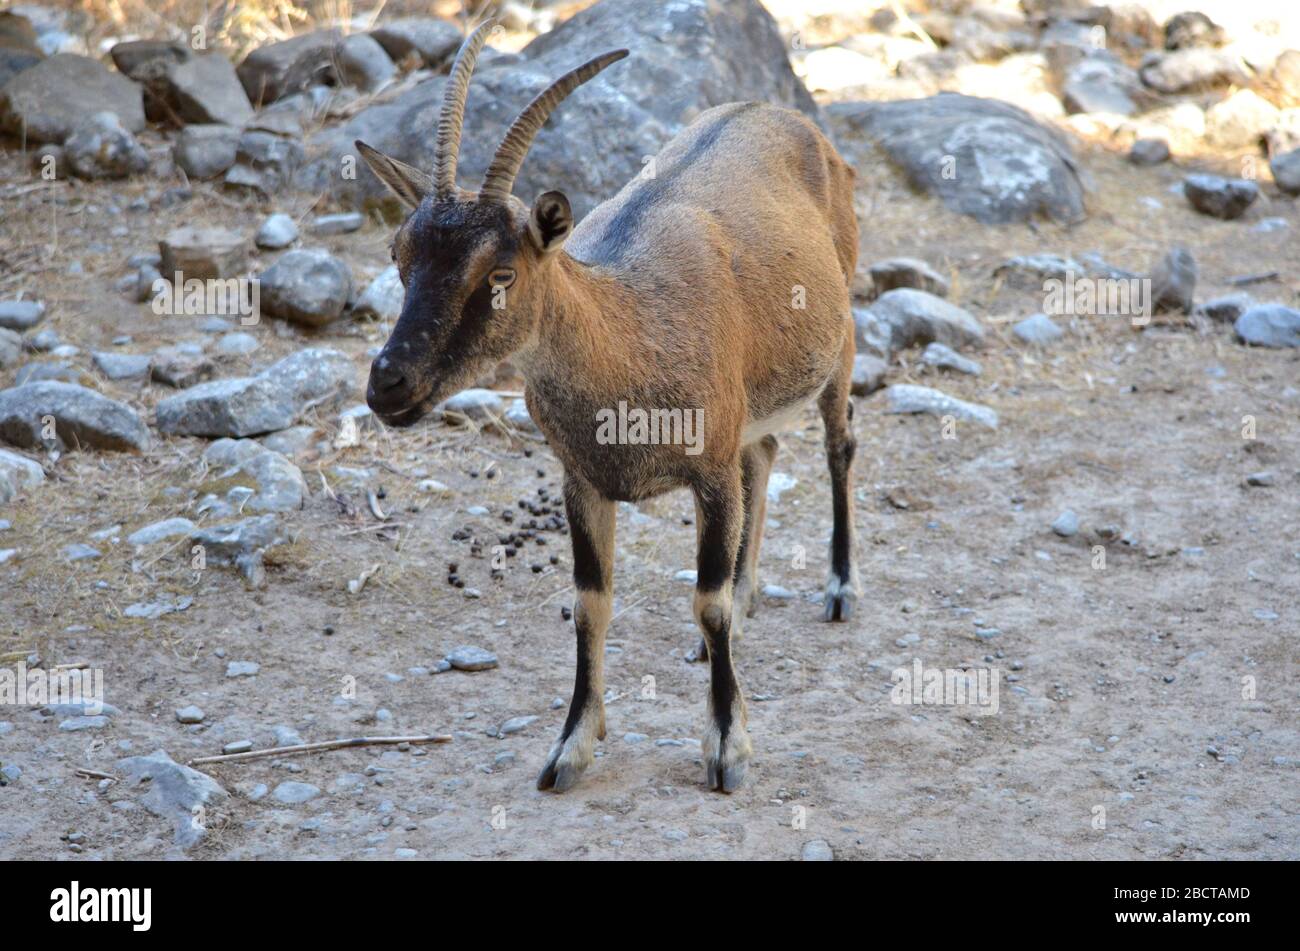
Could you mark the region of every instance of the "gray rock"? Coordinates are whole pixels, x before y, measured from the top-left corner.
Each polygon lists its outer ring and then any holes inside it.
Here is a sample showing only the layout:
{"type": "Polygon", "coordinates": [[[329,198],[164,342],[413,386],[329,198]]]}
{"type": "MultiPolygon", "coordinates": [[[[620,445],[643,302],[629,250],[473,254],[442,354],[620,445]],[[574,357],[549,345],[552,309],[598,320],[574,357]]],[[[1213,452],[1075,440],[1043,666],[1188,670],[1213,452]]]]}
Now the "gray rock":
{"type": "Polygon", "coordinates": [[[494,391],[480,388],[470,388],[457,393],[435,408],[435,413],[442,418],[452,422],[461,422],[467,420],[480,424],[492,423],[501,418],[505,410],[504,400],[494,391]]]}
{"type": "Polygon", "coordinates": [[[195,124],[186,126],[181,132],[174,148],[174,161],[191,179],[210,179],[224,174],[236,161],[240,131],[228,125],[218,124],[195,124]]]}
{"type": "Polygon", "coordinates": [[[462,32],[453,24],[447,21],[434,18],[408,17],[382,23],[369,33],[379,44],[393,61],[399,63],[412,54],[418,56],[426,66],[435,68],[440,66],[454,54],[463,40],[462,32]]]}
{"type": "Polygon", "coordinates": [[[226,744],[222,748],[222,753],[226,755],[232,755],[249,752],[253,749],[253,744],[251,740],[236,740],[226,744]]]}
{"type": "Polygon", "coordinates": [[[23,351],[22,344],[22,337],[16,332],[0,326],[0,371],[16,364],[21,360],[23,351]]]}
{"type": "Polygon", "coordinates": [[[227,663],[226,678],[231,678],[255,676],[260,672],[260,666],[258,663],[249,661],[231,661],[227,663]]]}
{"type": "Polygon", "coordinates": [[[1244,212],[1258,197],[1259,191],[1255,182],[1247,179],[1230,179],[1208,174],[1195,174],[1185,177],[1183,184],[1184,194],[1193,207],[1205,214],[1228,220],[1240,217],[1244,212]]]}
{"type": "Polygon", "coordinates": [[[260,348],[260,344],[256,337],[246,332],[229,332],[222,335],[217,341],[214,347],[214,355],[224,358],[232,358],[245,356],[254,352],[260,348]]]}
{"type": "Polygon", "coordinates": [[[59,730],[65,732],[77,732],[102,729],[110,725],[109,717],[96,715],[86,715],[62,721],[59,726],[59,730]]]}
{"type": "MultiPolygon", "coordinates": [[[[508,126],[529,101],[556,78],[590,57],[593,50],[628,48],[635,68],[612,67],[576,91],[538,134],[516,182],[515,193],[530,198],[547,189],[564,190],[578,219],[643,170],[644,156],[654,155],[684,124],[706,108],[738,100],[757,100],[798,109],[816,118],[818,109],[789,66],[785,45],[773,19],[756,0],[734,0],[726,4],[689,3],[647,4],[639,0],[605,0],[581,11],[529,43],[515,64],[495,66],[486,61],[475,74],[468,104],[458,170],[462,182],[477,184],[508,126]],[[584,161],[574,162],[574,149],[580,146],[584,161]]],[[[437,76],[386,102],[370,105],[342,126],[323,129],[311,141],[314,158],[295,177],[300,188],[328,192],[355,205],[388,199],[384,188],[367,169],[351,181],[337,174],[344,156],[355,156],[353,141],[357,138],[428,172],[433,160],[428,131],[435,125],[446,79],[437,76]]]]}
{"type": "Polygon", "coordinates": [[[1072,274],[1077,277],[1084,275],[1087,271],[1083,264],[1073,259],[1054,254],[1042,253],[1012,257],[995,268],[993,274],[1010,287],[1042,291],[1047,280],[1065,280],[1072,274]]]}
{"type": "Polygon", "coordinates": [[[1079,530],[1079,520],[1077,515],[1071,510],[1066,509],[1053,522],[1051,526],[1053,532],[1059,536],[1066,538],[1075,536],[1079,530]]]}
{"type": "Polygon", "coordinates": [[[1171,154],[1169,146],[1165,140],[1156,138],[1143,138],[1135,141],[1131,147],[1128,156],[1130,162],[1139,166],[1152,166],[1168,161],[1171,154]]]}
{"type": "Polygon", "coordinates": [[[316,441],[319,434],[316,427],[303,425],[289,428],[280,432],[270,434],[260,439],[261,444],[267,448],[290,458],[300,455],[310,449],[316,441]]]}
{"type": "Polygon", "coordinates": [[[981,374],[981,367],[978,362],[964,357],[942,343],[935,342],[927,345],[922,354],[921,361],[924,365],[939,369],[950,369],[964,374],[977,376],[981,374]]]}
{"type": "Polygon", "coordinates": [[[521,732],[540,718],[530,715],[514,717],[507,720],[500,726],[498,733],[503,736],[521,732]]]}
{"type": "Polygon", "coordinates": [[[100,112],[79,121],[73,128],[63,147],[68,166],[74,174],[83,179],[118,179],[141,173],[149,167],[148,155],[114,112],[100,112]]]}
{"type": "Polygon", "coordinates": [[[248,487],[253,493],[244,504],[244,509],[256,512],[281,512],[299,510],[308,491],[300,469],[283,456],[249,439],[219,439],[204,454],[204,459],[215,470],[215,477],[224,482],[251,482],[248,487]]]}
{"type": "Polygon", "coordinates": [[[0,88],[13,77],[37,64],[46,57],[37,48],[20,48],[16,46],[7,45],[0,48],[0,88]]]}
{"type": "Polygon", "coordinates": [[[862,168],[879,163],[878,148],[900,168],[914,188],[937,195],[949,209],[991,224],[1026,221],[1041,214],[1058,221],[1077,222],[1084,218],[1083,186],[1075,159],[1066,139],[1016,106],[947,92],[923,99],[888,102],[842,102],[827,107],[827,115],[846,159],[862,168]]]}
{"type": "Polygon", "coordinates": [[[182,119],[191,123],[215,123],[241,127],[252,118],[253,110],[232,64],[220,52],[204,55],[196,55],[174,64],[167,70],[166,77],[170,95],[177,105],[177,111],[182,119]]]}
{"type": "MultiPolygon", "coordinates": [[[[232,523],[205,527],[194,534],[192,541],[203,548],[208,563],[236,567],[256,587],[262,579],[261,565],[265,550],[289,541],[272,513],[257,517],[248,518],[232,523]]],[[[239,676],[239,673],[231,674],[228,668],[227,676],[239,676]]]]}
{"type": "Polygon", "coordinates": [[[802,850],[801,857],[802,861],[809,861],[828,862],[834,860],[833,851],[828,843],[823,840],[813,840],[806,843],[802,850]]]}
{"type": "Polygon", "coordinates": [[[946,297],[950,290],[950,282],[925,262],[914,258],[900,257],[876,262],[870,266],[869,272],[872,279],[874,295],[878,296],[896,288],[912,288],[921,290],[939,297],[946,297]]]}
{"type": "Polygon", "coordinates": [[[365,216],[359,212],[345,212],[340,213],[321,215],[315,218],[311,223],[309,230],[313,235],[322,236],[332,236],[355,232],[363,227],[365,220],[365,216]]]}
{"type": "Polygon", "coordinates": [[[206,354],[200,344],[190,343],[186,344],[169,345],[160,348],[152,355],[151,368],[152,379],[165,385],[177,388],[187,388],[209,377],[215,369],[213,362],[206,354]]]}
{"type": "Polygon", "coordinates": [[[109,380],[141,379],[149,376],[153,357],[146,354],[131,354],[107,352],[94,352],[91,358],[97,370],[109,380]]]}
{"type": "Polygon", "coordinates": [[[206,715],[202,709],[195,705],[190,705],[183,708],[177,709],[175,713],[177,721],[183,724],[195,724],[200,723],[204,720],[206,715]]]}
{"type": "Polygon", "coordinates": [[[352,294],[352,281],[348,265],[324,250],[303,250],[288,251],[260,276],[261,307],[266,314],[312,327],[319,327],[339,317],[352,294]]]}
{"type": "Polygon", "coordinates": [[[1185,248],[1175,247],[1163,256],[1151,273],[1151,302],[1155,312],[1174,310],[1191,314],[1194,302],[1194,293],[1198,276],[1198,269],[1194,257],[1185,248]]]}
{"type": "Polygon", "coordinates": [[[1154,54],[1139,69],[1140,78],[1145,85],[1162,93],[1170,95],[1231,84],[1243,84],[1249,82],[1250,77],[1237,56],[1227,51],[1193,48],[1162,54],[1154,54]]]}
{"type": "Polygon", "coordinates": [[[289,215],[282,213],[276,213],[267,217],[260,227],[254,239],[257,246],[264,249],[277,250],[288,246],[297,240],[299,232],[296,223],[289,215]]]}
{"type": "Polygon", "coordinates": [[[15,386],[21,386],[27,383],[51,380],[78,384],[82,382],[82,373],[67,362],[31,362],[20,368],[15,376],[15,386]]]}
{"type": "Polygon", "coordinates": [[[466,671],[478,671],[496,668],[498,664],[498,658],[494,653],[475,646],[461,646],[452,650],[445,658],[451,665],[455,669],[466,671]]]}
{"type": "Polygon", "coordinates": [[[123,612],[124,617],[146,620],[154,620],[173,613],[177,613],[188,609],[193,603],[192,597],[186,596],[181,596],[173,599],[165,598],[150,602],[136,602],[128,606],[123,612]]]}
{"type": "Polygon", "coordinates": [[[332,84],[335,74],[333,59],[341,34],[334,30],[318,30],[281,41],[267,44],[254,49],[237,68],[237,73],[249,100],[255,105],[270,103],[290,93],[296,92],[318,83],[332,84]]]}
{"type": "Polygon", "coordinates": [[[0,302],[0,328],[21,332],[29,330],[38,324],[44,317],[46,310],[44,302],[33,300],[6,300],[0,302]]]}
{"type": "MultiPolygon", "coordinates": [[[[23,771],[18,765],[10,763],[0,767],[0,786],[9,785],[18,782],[21,777],[23,771]]],[[[0,48],[0,53],[5,52],[0,48]]]]}
{"type": "Polygon", "coordinates": [[[973,421],[991,429],[997,429],[999,416],[991,408],[957,399],[934,389],[910,384],[893,384],[885,390],[889,405],[888,413],[899,414],[926,413],[940,417],[951,416],[958,420],[973,421]]]}
{"type": "Polygon", "coordinates": [[[1300,310],[1274,303],[1253,306],[1235,320],[1234,329],[1237,339],[1246,344],[1274,348],[1291,348],[1300,347],[1300,310]]]}
{"type": "Polygon", "coordinates": [[[887,364],[881,359],[872,355],[859,353],[855,355],[851,384],[851,393],[856,396],[865,396],[881,388],[884,384],[884,379],[888,369],[887,364]]]}
{"type": "Polygon", "coordinates": [[[1047,314],[1039,313],[1022,320],[1013,325],[1012,332],[1019,339],[1027,344],[1045,346],[1062,338],[1064,333],[1047,314]]]}
{"type": "Polygon", "coordinates": [[[279,724],[272,728],[274,739],[274,743],[276,747],[287,747],[303,745],[305,741],[297,730],[287,725],[279,724]]]}
{"type": "Polygon", "coordinates": [[[1136,112],[1138,108],[1134,100],[1140,91],[1140,83],[1136,72],[1107,50],[1090,50],[1067,70],[1062,89],[1062,100],[1069,113],[1107,113],[1128,116],[1136,112]]]}
{"type": "Polygon", "coordinates": [[[187,518],[179,517],[173,517],[156,522],[138,529],[127,537],[128,543],[138,546],[153,544],[179,537],[189,537],[195,532],[195,524],[187,518]]]}
{"type": "Polygon", "coordinates": [[[15,76],[0,89],[0,128],[31,143],[63,142],[83,120],[102,112],[116,113],[127,132],[138,133],[145,127],[142,90],[138,84],[108,69],[95,59],[72,54],[60,54],[41,61],[15,76]]]}
{"type": "Polygon", "coordinates": [[[519,432],[532,433],[538,433],[539,429],[530,414],[525,399],[517,398],[512,400],[503,417],[506,423],[513,429],[519,432]]]}
{"type": "Polygon", "coordinates": [[[247,129],[240,138],[237,149],[236,164],[227,171],[224,183],[229,190],[250,190],[262,198],[272,199],[283,192],[290,183],[293,175],[302,162],[305,154],[303,146],[297,139],[255,129],[247,129]]]}
{"type": "Polygon", "coordinates": [[[146,789],[142,803],[151,814],[174,821],[175,843],[185,850],[192,847],[204,838],[206,827],[201,818],[205,808],[226,798],[229,794],[212,778],[189,767],[176,763],[161,749],[150,755],[125,758],[117,761],[117,769],[127,782],[146,789]]]}
{"type": "Polygon", "coordinates": [[[1276,155],[1270,160],[1270,166],[1275,182],[1280,189],[1290,195],[1300,195],[1300,147],[1291,151],[1276,155]]]}
{"type": "Polygon", "coordinates": [[[1236,293],[1219,297],[1203,303],[1196,307],[1196,313],[1219,323],[1233,323],[1256,303],[1250,295],[1243,293],[1236,293]]]}
{"type": "MultiPolygon", "coordinates": [[[[1271,472],[1265,471],[1248,474],[1245,480],[1247,486],[1254,487],[1271,487],[1275,485],[1276,481],[1276,476],[1271,472]]],[[[1276,614],[1272,619],[1276,619],[1276,614]]]]}
{"type": "MultiPolygon", "coordinates": [[[[978,320],[967,311],[939,297],[913,288],[899,288],[885,292],[868,309],[871,316],[887,333],[887,342],[890,353],[916,345],[922,345],[937,341],[958,349],[983,346],[984,331],[978,320]]],[[[871,346],[871,332],[867,327],[859,326],[859,339],[863,346],[871,346]]]]}
{"type": "Polygon", "coordinates": [[[273,798],[281,803],[289,805],[298,805],[309,801],[319,795],[321,791],[318,787],[307,783],[295,781],[284,781],[277,785],[272,794],[273,798]]]}
{"type": "Polygon", "coordinates": [[[341,352],[325,348],[309,348],[286,357],[252,377],[231,378],[203,383],[159,402],[155,411],[159,431],[171,434],[242,437],[288,429],[309,407],[337,405],[352,388],[354,373],[351,361],[341,352]]]}
{"type": "Polygon", "coordinates": [[[63,547],[60,552],[65,560],[73,562],[99,559],[102,553],[94,547],[81,543],[74,543],[63,547]]]}
{"type": "Polygon", "coordinates": [[[54,381],[42,381],[0,391],[0,438],[24,448],[48,445],[43,435],[45,417],[54,417],[55,433],[49,445],[62,451],[77,448],[89,448],[124,451],[140,451],[148,447],[150,440],[148,428],[128,406],[81,386],[54,381]]]}
{"type": "Polygon", "coordinates": [[[381,88],[396,75],[398,69],[381,44],[369,34],[351,34],[337,46],[335,58],[340,77],[345,84],[355,86],[366,92],[372,92],[381,88]]]}
{"type": "Polygon", "coordinates": [[[161,272],[168,281],[174,280],[174,275],[180,273],[185,280],[210,280],[231,278],[242,274],[246,267],[249,250],[246,236],[239,231],[218,227],[184,226],[169,233],[160,243],[161,272]]]}
{"type": "Polygon", "coordinates": [[[36,462],[10,450],[0,449],[0,503],[8,502],[24,492],[43,483],[45,479],[43,467],[36,462]]]}
{"type": "Polygon", "coordinates": [[[395,321],[400,315],[405,295],[405,291],[400,279],[397,267],[392,265],[380,273],[363,291],[353,308],[354,315],[385,321],[395,321]]]}

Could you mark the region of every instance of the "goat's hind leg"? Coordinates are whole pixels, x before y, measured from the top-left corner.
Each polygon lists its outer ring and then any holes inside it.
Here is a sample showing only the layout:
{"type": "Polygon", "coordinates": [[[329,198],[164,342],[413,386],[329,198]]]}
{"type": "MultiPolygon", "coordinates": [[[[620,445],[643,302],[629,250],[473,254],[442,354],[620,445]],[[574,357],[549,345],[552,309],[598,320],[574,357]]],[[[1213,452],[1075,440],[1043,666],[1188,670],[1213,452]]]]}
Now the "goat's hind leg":
{"type": "Polygon", "coordinates": [[[832,488],[833,524],[830,552],[830,568],[825,591],[824,616],[826,621],[847,621],[852,616],[861,592],[854,547],[852,467],[857,445],[852,432],[853,405],[850,399],[851,378],[854,353],[854,342],[851,332],[846,339],[837,371],[819,397],[819,406],[825,425],[826,448],[832,488]]]}
{"type": "Polygon", "coordinates": [[[584,480],[566,475],[564,486],[566,511],[572,542],[576,596],[575,625],[577,640],[577,662],[574,692],[565,724],[537,781],[537,789],[562,792],[570,788],[593,759],[595,741],[605,737],[604,690],[603,670],[606,632],[611,619],[615,516],[615,503],[602,497],[584,480]]]}
{"type": "MultiPolygon", "coordinates": [[[[744,517],[741,539],[733,574],[733,617],[732,640],[739,640],[743,618],[753,616],[757,606],[757,566],[765,516],[767,484],[778,446],[776,438],[768,435],[742,450],[742,486],[744,517]]],[[[702,637],[697,648],[686,656],[689,661],[703,661],[708,659],[708,644],[702,637]]],[[[697,548],[701,540],[703,517],[697,496],[696,504],[697,548]]]]}

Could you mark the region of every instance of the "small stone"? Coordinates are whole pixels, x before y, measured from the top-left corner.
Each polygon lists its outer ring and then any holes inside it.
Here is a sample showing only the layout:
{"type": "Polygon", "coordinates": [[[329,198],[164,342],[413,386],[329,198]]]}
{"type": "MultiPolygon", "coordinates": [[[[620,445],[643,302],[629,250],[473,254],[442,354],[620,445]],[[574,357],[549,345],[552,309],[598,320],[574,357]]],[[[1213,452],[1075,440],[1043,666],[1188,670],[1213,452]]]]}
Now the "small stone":
{"type": "Polygon", "coordinates": [[[998,429],[998,414],[989,407],[960,400],[931,388],[907,384],[896,384],[888,387],[885,392],[889,403],[888,413],[907,414],[926,413],[940,417],[951,416],[957,419],[976,422],[990,429],[998,429]]]}
{"type": "Polygon", "coordinates": [[[353,315],[385,321],[395,321],[400,315],[404,300],[405,290],[401,282],[397,267],[392,265],[380,273],[363,291],[353,308],[353,315]]]}
{"type": "Polygon", "coordinates": [[[851,393],[856,396],[865,396],[883,387],[885,376],[888,370],[888,365],[879,357],[869,354],[859,353],[855,355],[851,381],[851,393]]]}
{"type": "Polygon", "coordinates": [[[215,124],[186,125],[178,138],[173,152],[175,163],[192,179],[210,179],[222,175],[235,163],[240,131],[227,125],[215,124]]]}
{"type": "Polygon", "coordinates": [[[226,677],[230,678],[254,676],[258,674],[260,670],[260,666],[258,663],[249,661],[232,661],[228,663],[226,671],[226,677]]]}
{"type": "Polygon", "coordinates": [[[347,212],[317,216],[312,222],[309,229],[312,234],[319,236],[332,236],[354,232],[362,228],[365,222],[365,216],[359,212],[347,212]]]}
{"type": "Polygon", "coordinates": [[[1275,485],[1275,477],[1272,472],[1264,471],[1249,474],[1246,478],[1246,485],[1254,487],[1270,487],[1275,485]]]}
{"type": "Polygon", "coordinates": [[[311,327],[321,327],[340,316],[352,295],[352,279],[347,264],[325,251],[301,249],[287,252],[260,276],[261,306],[266,314],[311,327]]]}
{"type": "Polygon", "coordinates": [[[80,543],[75,543],[66,546],[60,551],[65,560],[72,562],[97,559],[101,557],[100,551],[91,546],[80,543]]]}
{"type": "Polygon", "coordinates": [[[152,356],[145,354],[123,354],[108,352],[97,352],[92,354],[92,361],[97,370],[108,379],[115,381],[131,379],[143,379],[151,374],[152,356]]]}
{"type": "Polygon", "coordinates": [[[521,732],[530,725],[538,720],[538,716],[518,716],[506,720],[501,726],[498,732],[503,736],[521,732]]]}
{"type": "Polygon", "coordinates": [[[77,125],[64,143],[64,153],[69,167],[76,176],[86,179],[119,179],[144,172],[149,166],[149,156],[131,133],[125,128],[116,114],[111,112],[101,112],[87,118],[77,125]]]}
{"type": "Polygon", "coordinates": [[[299,233],[297,225],[291,217],[282,213],[276,213],[267,217],[257,231],[254,241],[259,248],[274,250],[285,248],[297,240],[299,233]]]}
{"type": "Polygon", "coordinates": [[[1151,166],[1163,163],[1170,158],[1170,149],[1168,144],[1164,139],[1145,138],[1136,140],[1131,147],[1127,159],[1136,166],[1151,166]]]}
{"type": "Polygon", "coordinates": [[[1072,537],[1079,532],[1079,518],[1072,510],[1066,509],[1053,521],[1051,528],[1059,536],[1066,538],[1072,537]]]}
{"type": "Polygon", "coordinates": [[[1230,179],[1208,174],[1195,174],[1185,177],[1183,184],[1184,193],[1191,205],[1202,213],[1222,219],[1229,220],[1240,217],[1258,196],[1259,190],[1256,182],[1245,179],[1230,179]]]}
{"type": "Polygon", "coordinates": [[[1300,310],[1279,304],[1263,304],[1251,308],[1238,317],[1234,324],[1234,332],[1241,342],[1249,345],[1276,348],[1300,348],[1300,310]]]}
{"type": "Polygon", "coordinates": [[[67,719],[60,723],[59,730],[66,732],[74,732],[101,729],[109,725],[109,717],[100,715],[93,716],[83,716],[67,719]]]}
{"type": "Polygon", "coordinates": [[[150,524],[137,530],[127,537],[128,543],[138,546],[152,544],[182,536],[191,536],[195,530],[195,525],[191,520],[181,517],[174,517],[150,524]]]}
{"type": "Polygon", "coordinates": [[[284,781],[277,785],[272,794],[273,798],[279,802],[289,805],[296,805],[304,803],[318,796],[321,791],[318,787],[307,783],[296,781],[284,781]]]}
{"type": "MultiPolygon", "coordinates": [[[[251,740],[245,739],[228,743],[223,746],[222,750],[223,754],[228,755],[238,754],[248,752],[253,749],[253,744],[251,740]]],[[[262,787],[264,791],[266,787],[262,787]]]]}
{"type": "Polygon", "coordinates": [[[806,843],[802,850],[801,857],[802,861],[834,861],[833,851],[828,843],[823,840],[813,840],[806,843]]]}
{"type": "Polygon", "coordinates": [[[947,297],[950,290],[950,282],[938,273],[925,262],[914,258],[900,257],[887,259],[871,265],[869,272],[872,279],[874,292],[876,296],[899,287],[915,288],[940,297],[947,297]]]}
{"type": "Polygon", "coordinates": [[[475,646],[462,646],[456,648],[447,655],[446,659],[453,668],[464,671],[478,671],[496,668],[498,664],[498,658],[494,653],[475,646]]]}
{"type": "Polygon", "coordinates": [[[190,705],[175,711],[176,719],[183,724],[194,724],[201,723],[205,718],[205,714],[203,710],[197,706],[190,705]]]}
{"type": "Polygon", "coordinates": [[[159,270],[167,280],[174,281],[178,273],[183,280],[221,280],[240,276],[245,270],[249,250],[245,235],[230,228],[184,226],[169,233],[159,244],[161,261],[159,270]]]}
{"type": "Polygon", "coordinates": [[[948,369],[965,374],[977,376],[981,374],[981,367],[978,362],[962,356],[954,351],[949,347],[941,343],[934,342],[927,345],[922,354],[921,361],[924,365],[939,369],[948,369]]]}
{"type": "Polygon", "coordinates": [[[30,300],[8,300],[0,302],[0,328],[21,332],[29,330],[35,326],[44,318],[46,311],[44,303],[40,301],[30,300]]]}
{"type": "Polygon", "coordinates": [[[1062,338],[1065,334],[1047,314],[1039,313],[1015,323],[1012,328],[1013,334],[1024,343],[1039,346],[1046,346],[1062,338]]]}

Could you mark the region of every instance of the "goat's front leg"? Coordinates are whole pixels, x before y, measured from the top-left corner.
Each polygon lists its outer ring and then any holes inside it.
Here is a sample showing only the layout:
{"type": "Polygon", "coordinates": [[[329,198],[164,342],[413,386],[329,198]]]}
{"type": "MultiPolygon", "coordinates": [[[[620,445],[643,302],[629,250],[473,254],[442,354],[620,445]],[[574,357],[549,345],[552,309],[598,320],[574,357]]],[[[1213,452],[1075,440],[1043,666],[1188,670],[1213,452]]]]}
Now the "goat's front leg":
{"type": "Polygon", "coordinates": [[[744,518],[740,463],[732,469],[719,473],[695,485],[700,521],[698,534],[697,579],[694,612],[708,650],[711,680],[708,701],[709,722],[702,746],[709,787],[729,793],[741,785],[752,749],[746,729],[746,710],[733,665],[730,642],[733,616],[733,582],[744,518]]]}
{"type": "Polygon", "coordinates": [[[579,477],[566,474],[564,485],[565,504],[572,545],[576,594],[575,622],[577,654],[575,687],[566,722],[537,781],[537,789],[562,792],[570,788],[593,759],[594,742],[605,737],[603,664],[606,632],[611,618],[615,515],[615,503],[602,497],[589,483],[579,477]]]}

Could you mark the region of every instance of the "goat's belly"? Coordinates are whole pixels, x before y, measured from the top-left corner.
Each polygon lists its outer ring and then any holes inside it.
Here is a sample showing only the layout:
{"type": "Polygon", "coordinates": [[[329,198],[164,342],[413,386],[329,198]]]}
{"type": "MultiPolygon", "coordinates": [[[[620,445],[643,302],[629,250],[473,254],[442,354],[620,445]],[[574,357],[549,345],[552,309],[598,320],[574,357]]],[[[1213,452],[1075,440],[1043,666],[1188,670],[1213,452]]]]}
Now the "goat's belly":
{"type": "Polygon", "coordinates": [[[748,420],[742,431],[742,445],[748,445],[757,441],[768,435],[774,435],[790,428],[799,421],[807,407],[812,404],[817,394],[813,393],[781,407],[766,417],[748,420]]]}

